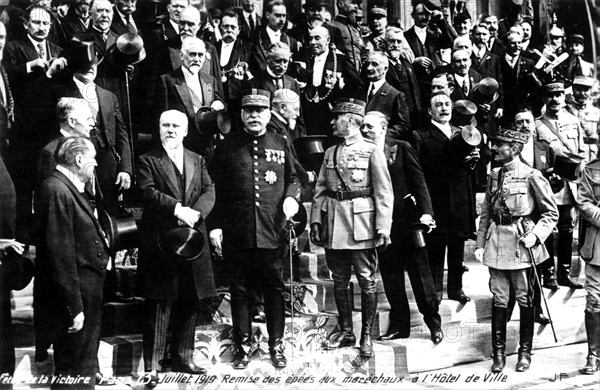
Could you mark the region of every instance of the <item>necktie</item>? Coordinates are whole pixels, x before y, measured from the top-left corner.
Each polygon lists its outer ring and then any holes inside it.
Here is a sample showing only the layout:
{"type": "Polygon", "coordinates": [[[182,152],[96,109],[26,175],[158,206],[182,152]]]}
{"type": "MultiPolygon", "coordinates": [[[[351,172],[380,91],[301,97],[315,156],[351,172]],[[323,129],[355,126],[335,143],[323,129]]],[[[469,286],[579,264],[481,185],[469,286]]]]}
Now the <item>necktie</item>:
{"type": "Polygon", "coordinates": [[[137,31],[134,25],[133,26],[131,15],[127,15],[126,18],[127,23],[126,25],[128,29],[131,33],[137,34],[137,31]]]}
{"type": "Polygon", "coordinates": [[[375,86],[372,82],[371,85],[368,95],[368,101],[371,101],[375,94],[375,86]]]}
{"type": "Polygon", "coordinates": [[[275,85],[277,90],[283,89],[284,87],[282,78],[280,77],[275,79],[275,85]]]}
{"type": "Polygon", "coordinates": [[[254,19],[252,15],[249,15],[248,20],[249,25],[251,33],[252,32],[254,32],[255,26],[254,19]]]}
{"type": "Polygon", "coordinates": [[[466,77],[463,81],[463,83],[462,88],[465,95],[468,95],[469,91],[469,89],[467,84],[467,80],[466,77]]]}
{"type": "Polygon", "coordinates": [[[44,44],[40,43],[39,42],[37,46],[38,50],[39,58],[44,59],[45,61],[46,57],[45,51],[44,44]]]}

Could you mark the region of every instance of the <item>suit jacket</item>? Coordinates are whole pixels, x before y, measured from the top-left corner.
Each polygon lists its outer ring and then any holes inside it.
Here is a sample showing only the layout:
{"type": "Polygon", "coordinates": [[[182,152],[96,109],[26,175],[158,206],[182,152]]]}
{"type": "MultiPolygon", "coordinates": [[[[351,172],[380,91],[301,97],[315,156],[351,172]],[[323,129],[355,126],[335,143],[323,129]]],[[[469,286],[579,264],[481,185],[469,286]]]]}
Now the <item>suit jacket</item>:
{"type": "Polygon", "coordinates": [[[392,164],[388,166],[392,183],[394,195],[394,201],[393,218],[391,234],[392,242],[401,243],[406,240],[406,236],[409,232],[409,226],[413,223],[418,222],[420,217],[424,214],[429,214],[433,216],[434,212],[425,179],[418,156],[408,142],[402,141],[398,141],[395,158],[392,164]],[[410,195],[414,197],[415,203],[411,200],[410,195]]]}
{"type": "MultiPolygon", "coordinates": [[[[186,149],[184,151],[184,169],[183,178],[185,185],[184,194],[179,186],[175,171],[176,167],[162,146],[161,146],[139,157],[137,167],[138,186],[142,192],[144,207],[142,218],[142,241],[140,247],[140,258],[137,277],[139,293],[146,298],[165,300],[176,300],[180,289],[178,275],[180,266],[172,256],[161,251],[158,246],[158,236],[164,229],[175,226],[177,222],[174,212],[177,203],[200,212],[201,218],[195,227],[202,233],[206,246],[208,238],[205,220],[212,210],[215,202],[215,188],[206,168],[205,161],[201,156],[186,149]]],[[[190,267],[195,285],[183,287],[187,289],[194,289],[199,300],[216,294],[209,249],[205,248],[200,257],[185,264],[190,267]]]]}
{"type": "MultiPolygon", "coordinates": [[[[96,90],[98,97],[99,110],[96,122],[100,138],[106,140],[106,145],[95,137],[90,137],[96,148],[98,164],[97,175],[100,185],[108,200],[112,199],[111,195],[118,172],[126,172],[133,176],[131,146],[129,140],[129,134],[122,117],[116,96],[112,93],[96,85],[96,90]]],[[[51,101],[53,105],[62,97],[84,98],[72,79],[64,85],[53,87],[51,91],[51,101]]]]}
{"type": "MultiPolygon", "coordinates": [[[[434,124],[430,123],[420,129],[412,132],[410,142],[419,157],[433,206],[437,227],[430,235],[431,239],[462,238],[468,238],[475,230],[475,201],[472,189],[472,184],[469,170],[464,163],[452,154],[450,148],[450,140],[434,124]]],[[[459,130],[456,127],[452,127],[453,133],[459,130]]]]}
{"type": "Polygon", "coordinates": [[[257,137],[243,131],[228,134],[215,150],[215,154],[210,166],[210,173],[215,182],[217,199],[209,224],[211,229],[219,228],[223,230],[223,240],[224,250],[234,245],[239,250],[255,248],[270,249],[280,248],[286,241],[284,228],[286,223],[282,207],[283,200],[287,197],[292,197],[299,201],[301,189],[294,166],[290,144],[280,135],[268,131],[257,137]]]}
{"type": "Polygon", "coordinates": [[[297,154],[293,145],[293,140],[306,135],[300,132],[297,125],[292,134],[287,124],[283,122],[280,118],[273,114],[272,113],[270,122],[266,126],[267,131],[282,135],[287,140],[289,144],[292,155],[294,159],[294,166],[300,183],[304,186],[308,184],[308,175],[306,171],[299,161],[298,162],[297,154]]]}
{"type": "MultiPolygon", "coordinates": [[[[12,94],[14,101],[15,125],[19,130],[14,132],[18,140],[38,150],[54,136],[49,130],[47,124],[53,120],[55,110],[48,110],[49,94],[49,88],[52,80],[47,78],[44,71],[38,68],[27,74],[26,63],[40,57],[37,50],[26,36],[24,40],[8,42],[4,51],[3,63],[10,83],[13,87],[12,94]]],[[[61,57],[63,52],[61,48],[50,41],[46,41],[47,54],[49,58],[61,57]]]]}
{"type": "MultiPolygon", "coordinates": [[[[87,31],[87,35],[91,36],[94,42],[94,46],[98,59],[102,59],[106,54],[108,48],[115,44],[119,36],[119,34],[114,31],[109,29],[106,40],[104,40],[103,34],[98,30],[94,28],[90,22],[90,26],[87,31]]],[[[103,65],[101,63],[99,66],[103,65]]]]}
{"type": "MultiPolygon", "coordinates": [[[[104,234],[89,202],[63,173],[55,171],[38,188],[40,201],[35,206],[39,224],[39,233],[36,245],[37,253],[34,284],[34,310],[36,317],[36,330],[41,320],[43,333],[53,335],[59,333],[65,333],[75,316],[83,311],[85,317],[83,333],[99,337],[101,319],[103,282],[109,255],[107,243],[104,234]]],[[[86,340],[95,344],[98,340],[86,340]]]]}
{"type": "MultiPolygon", "coordinates": [[[[115,10],[112,22],[110,29],[118,36],[126,33],[130,33],[126,23],[122,18],[119,13],[115,10]]],[[[143,27],[143,22],[139,19],[135,13],[131,15],[135,24],[138,35],[145,35],[139,30],[143,27]]]]}
{"type": "MultiPolygon", "coordinates": [[[[194,109],[190,92],[185,80],[182,68],[180,66],[177,70],[161,76],[159,84],[159,92],[156,97],[157,104],[156,113],[159,114],[166,110],[174,109],[185,113],[188,117],[188,134],[184,141],[184,146],[194,152],[200,154],[209,160],[212,155],[214,145],[213,142],[214,134],[204,131],[196,126],[194,109]]],[[[213,76],[200,71],[198,75],[202,92],[203,105],[209,107],[214,101],[218,100],[225,103],[221,86],[213,76]]]]}
{"type": "MultiPolygon", "coordinates": [[[[415,32],[413,26],[404,33],[404,35],[411,49],[416,57],[428,57],[432,61],[434,69],[442,64],[441,54],[440,56],[441,42],[440,37],[431,30],[427,29],[425,44],[422,44],[415,32]]],[[[420,86],[422,98],[423,107],[427,107],[429,105],[431,85],[431,76],[423,67],[415,65],[414,69],[420,86]]]]}
{"type": "Polygon", "coordinates": [[[387,73],[386,74],[386,81],[394,88],[404,93],[407,105],[409,110],[412,124],[415,124],[422,109],[420,88],[416,76],[415,71],[411,63],[401,56],[398,63],[390,59],[390,65],[387,73]]]}
{"type": "Polygon", "coordinates": [[[495,79],[499,85],[499,97],[495,105],[499,108],[503,108],[503,102],[504,98],[503,89],[502,73],[500,65],[500,58],[496,55],[488,51],[485,54],[480,61],[473,53],[471,56],[472,63],[471,68],[479,73],[482,78],[490,77],[495,79]]]}
{"type": "MultiPolygon", "coordinates": [[[[287,32],[289,36],[290,36],[300,42],[304,48],[310,47],[310,41],[309,28],[308,24],[305,19],[304,19],[287,32]]],[[[343,37],[340,28],[336,26],[324,22],[322,26],[328,29],[330,36],[330,41],[335,45],[338,50],[344,50],[345,45],[343,37]]]]}
{"type": "MultiPolygon", "coordinates": [[[[266,56],[266,52],[272,43],[269,36],[266,31],[266,26],[256,30],[252,40],[253,44],[251,54],[250,70],[256,74],[264,71],[267,67],[266,56]]],[[[295,56],[299,53],[300,49],[299,42],[285,33],[286,32],[281,32],[280,41],[289,45],[292,55],[295,56]]]]}
{"type": "MultiPolygon", "coordinates": [[[[85,25],[77,15],[75,11],[74,7],[71,7],[67,13],[67,14],[63,20],[63,29],[68,41],[74,36],[78,34],[82,34],[86,32],[89,26],[90,25],[85,25]]],[[[91,18],[89,22],[91,25],[91,18]]]]}
{"type": "MultiPolygon", "coordinates": [[[[248,79],[248,73],[245,74],[242,80],[238,79],[232,74],[227,73],[241,62],[250,63],[250,58],[252,47],[251,43],[236,39],[228,62],[222,69],[225,78],[223,78],[223,88],[227,102],[240,101],[233,105],[241,108],[241,103],[242,83],[248,79]]],[[[223,44],[222,40],[214,44],[218,54],[217,58],[220,61],[221,52],[223,44]]]]}
{"type": "Polygon", "coordinates": [[[460,100],[469,99],[469,95],[473,90],[476,84],[480,82],[483,77],[475,70],[470,67],[468,71],[469,83],[469,93],[465,94],[462,88],[462,85],[458,83],[454,73],[452,73],[454,81],[454,87],[453,91],[450,96],[453,102],[460,100]]]}
{"type": "Polygon", "coordinates": [[[365,108],[365,113],[372,111],[379,111],[388,116],[389,120],[388,126],[388,130],[386,134],[386,143],[391,146],[400,140],[408,140],[410,132],[410,116],[404,93],[399,91],[391,86],[388,82],[384,82],[382,86],[376,91],[372,99],[368,100],[368,89],[370,85],[368,81],[364,81],[366,87],[359,96],[361,96],[367,104],[365,108]]]}
{"type": "Polygon", "coordinates": [[[261,18],[256,12],[254,13],[255,19],[254,17],[255,22],[254,31],[251,30],[249,25],[247,21],[244,16],[242,9],[235,9],[235,10],[239,17],[240,29],[239,39],[249,43],[253,42],[253,38],[256,31],[260,29],[261,25],[261,18]]]}
{"type": "Polygon", "coordinates": [[[9,129],[12,124],[14,112],[14,101],[12,95],[11,89],[7,75],[3,66],[0,63],[0,77],[4,86],[6,98],[4,101],[0,96],[0,153],[4,155],[3,151],[6,146],[6,141],[8,137],[8,133],[9,129]]]}
{"type": "Polygon", "coordinates": [[[501,72],[503,84],[503,91],[506,98],[504,102],[504,113],[503,117],[508,121],[513,121],[518,107],[528,99],[532,92],[529,85],[525,82],[524,77],[529,74],[533,73],[534,69],[534,61],[520,56],[514,68],[511,68],[504,57],[500,58],[501,72]]]}

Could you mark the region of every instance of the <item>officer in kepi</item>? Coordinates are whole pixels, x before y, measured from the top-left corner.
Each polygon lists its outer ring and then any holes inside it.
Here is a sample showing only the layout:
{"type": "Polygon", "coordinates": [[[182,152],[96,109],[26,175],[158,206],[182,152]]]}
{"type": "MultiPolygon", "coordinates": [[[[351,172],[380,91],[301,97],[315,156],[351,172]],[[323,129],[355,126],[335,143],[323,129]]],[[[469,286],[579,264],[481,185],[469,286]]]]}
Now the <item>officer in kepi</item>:
{"type": "Polygon", "coordinates": [[[334,135],[345,138],[337,145],[329,148],[325,154],[316,185],[311,214],[311,230],[310,237],[313,243],[325,248],[327,264],[333,275],[334,285],[334,297],[339,315],[339,329],[322,346],[328,350],[345,347],[353,347],[356,341],[353,331],[352,312],[349,299],[349,283],[353,267],[361,290],[362,329],[360,344],[360,358],[367,361],[373,354],[372,330],[377,308],[377,298],[375,274],[378,266],[376,246],[389,246],[394,197],[392,186],[383,150],[374,143],[363,138],[360,129],[363,122],[365,103],[358,99],[337,99],[332,112],[337,116],[333,121],[334,135]]]}
{"type": "Polygon", "coordinates": [[[281,135],[265,130],[271,116],[270,107],[270,92],[252,88],[243,94],[241,115],[244,131],[232,133],[217,146],[209,171],[216,188],[216,204],[208,222],[210,229],[210,239],[218,254],[222,253],[228,270],[233,328],[233,369],[245,369],[249,363],[252,341],[248,286],[249,280],[261,287],[265,302],[266,323],[269,336],[268,344],[272,363],[277,368],[286,368],[287,361],[284,355],[283,341],[285,321],[284,313],[284,285],[282,272],[285,229],[288,220],[298,212],[301,187],[294,166],[291,144],[281,135]]]}
{"type": "Polygon", "coordinates": [[[533,288],[536,269],[531,265],[534,260],[536,265],[547,259],[549,255],[543,243],[551,233],[558,220],[558,210],[549,183],[539,171],[521,162],[519,156],[530,135],[529,131],[521,131],[508,128],[499,128],[493,147],[495,161],[503,166],[491,170],[489,177],[477,237],[476,259],[489,267],[490,279],[489,285],[493,295],[492,318],[492,343],[493,357],[492,372],[501,372],[505,365],[505,353],[507,318],[507,305],[512,287],[520,309],[520,342],[516,372],[528,371],[530,365],[534,323],[533,288]]]}

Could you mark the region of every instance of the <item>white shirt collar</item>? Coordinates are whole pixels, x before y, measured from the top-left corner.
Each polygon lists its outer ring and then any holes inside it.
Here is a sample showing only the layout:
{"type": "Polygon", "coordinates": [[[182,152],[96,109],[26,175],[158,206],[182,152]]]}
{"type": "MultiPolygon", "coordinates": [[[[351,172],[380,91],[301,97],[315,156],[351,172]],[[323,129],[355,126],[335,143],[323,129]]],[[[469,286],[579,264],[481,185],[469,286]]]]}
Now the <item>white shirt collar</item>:
{"type": "Polygon", "coordinates": [[[415,25],[414,28],[414,30],[421,43],[424,44],[426,39],[427,33],[427,28],[422,28],[415,25]]]}
{"type": "Polygon", "coordinates": [[[286,124],[288,123],[286,119],[281,116],[278,112],[271,110],[272,114],[284,123],[286,124]]]}
{"type": "Polygon", "coordinates": [[[228,43],[221,41],[222,43],[220,57],[220,64],[222,68],[226,66],[229,62],[231,58],[232,51],[235,43],[235,41],[228,43]]]}
{"type": "Polygon", "coordinates": [[[172,26],[177,34],[178,36],[179,34],[179,24],[170,19],[169,20],[169,21],[172,26]]]}
{"type": "MultiPolygon", "coordinates": [[[[37,51],[39,43],[40,45],[41,43],[44,47],[46,52],[46,40],[40,41],[42,42],[34,40],[28,33],[27,36],[32,43],[36,50],[37,51]]],[[[48,58],[49,54],[47,52],[45,53],[48,58]]]]}
{"type": "Polygon", "coordinates": [[[283,79],[283,74],[282,76],[278,76],[274,74],[268,66],[267,66],[266,70],[268,74],[272,77],[276,79],[283,79]]]}
{"type": "Polygon", "coordinates": [[[374,86],[374,93],[378,92],[379,90],[386,81],[385,78],[381,78],[383,79],[373,82],[371,82],[369,88],[369,92],[371,89],[371,85],[374,86]]]}
{"type": "Polygon", "coordinates": [[[60,130],[60,134],[65,137],[69,137],[74,135],[72,134],[66,130],[65,130],[61,128],[60,130]]]}
{"type": "Polygon", "coordinates": [[[515,66],[519,56],[520,55],[512,56],[507,53],[505,56],[505,58],[508,64],[512,67],[514,67],[515,66]]]}
{"type": "Polygon", "coordinates": [[[166,149],[163,145],[163,148],[169,157],[175,164],[178,168],[183,166],[183,162],[184,150],[183,145],[180,145],[178,148],[174,149],[166,149]]]}
{"type": "Polygon", "coordinates": [[[250,13],[244,10],[243,9],[243,13],[244,19],[248,20],[251,16],[253,18],[256,23],[256,19],[257,19],[254,12],[250,13]]]}
{"type": "Polygon", "coordinates": [[[271,43],[279,42],[281,37],[281,31],[276,31],[272,30],[268,25],[266,28],[266,31],[270,39],[271,43]]]}
{"type": "Polygon", "coordinates": [[[329,51],[328,49],[323,52],[323,53],[319,55],[315,55],[315,62],[320,61],[325,62],[329,53],[329,51]]]}
{"type": "Polygon", "coordinates": [[[188,77],[196,76],[197,78],[199,70],[194,74],[186,67],[182,64],[182,66],[181,67],[185,77],[187,78],[188,77]]]}
{"type": "Polygon", "coordinates": [[[73,184],[80,193],[83,193],[85,189],[85,182],[81,181],[74,173],[65,167],[61,165],[57,165],[56,170],[60,172],[66,176],[73,184]]]}
{"type": "Polygon", "coordinates": [[[444,135],[446,135],[448,139],[450,139],[452,134],[452,129],[450,124],[448,123],[444,125],[435,121],[432,118],[431,123],[434,125],[444,133],[444,135]]]}
{"type": "Polygon", "coordinates": [[[482,58],[485,56],[488,50],[486,45],[483,45],[482,49],[481,47],[480,49],[477,45],[473,45],[473,53],[476,57],[481,59],[482,58]]]}

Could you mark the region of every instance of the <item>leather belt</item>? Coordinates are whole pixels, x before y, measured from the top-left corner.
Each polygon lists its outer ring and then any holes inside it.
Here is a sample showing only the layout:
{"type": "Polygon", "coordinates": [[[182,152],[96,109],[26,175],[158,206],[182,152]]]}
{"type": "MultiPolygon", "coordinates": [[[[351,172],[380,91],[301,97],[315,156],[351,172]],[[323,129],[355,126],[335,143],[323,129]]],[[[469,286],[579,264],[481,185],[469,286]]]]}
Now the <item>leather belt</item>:
{"type": "Polygon", "coordinates": [[[496,223],[496,225],[511,225],[517,223],[518,220],[522,218],[523,219],[527,219],[530,217],[528,216],[511,216],[493,215],[492,217],[492,221],[496,223]]]}
{"type": "Polygon", "coordinates": [[[339,200],[348,200],[365,196],[369,196],[373,194],[373,190],[372,186],[367,188],[359,189],[355,190],[343,191],[339,191],[327,190],[327,196],[339,200]]]}

